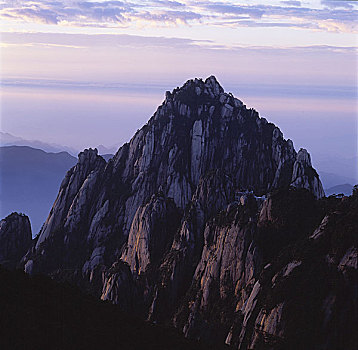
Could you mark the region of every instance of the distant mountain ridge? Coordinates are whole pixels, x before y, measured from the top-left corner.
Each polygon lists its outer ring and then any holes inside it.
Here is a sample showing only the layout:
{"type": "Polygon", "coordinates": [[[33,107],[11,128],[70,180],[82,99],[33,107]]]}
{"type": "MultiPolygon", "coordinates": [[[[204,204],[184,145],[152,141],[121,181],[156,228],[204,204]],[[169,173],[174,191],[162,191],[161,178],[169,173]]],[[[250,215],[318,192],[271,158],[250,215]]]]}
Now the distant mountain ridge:
{"type": "Polygon", "coordinates": [[[9,146],[26,146],[37,149],[40,149],[48,153],[55,153],[66,152],[76,157],[79,152],[73,148],[53,143],[48,143],[37,140],[27,140],[17,136],[15,136],[9,133],[0,132],[0,147],[9,146]]]}
{"type": "Polygon", "coordinates": [[[352,194],[353,186],[350,184],[343,184],[341,185],[337,185],[325,190],[327,196],[334,194],[343,194],[347,196],[349,196],[352,194]]]}
{"type": "Polygon", "coordinates": [[[66,173],[76,162],[76,158],[66,152],[54,153],[48,153],[42,150],[33,148],[28,146],[8,146],[4,147],[0,147],[0,214],[2,218],[14,211],[26,213],[31,219],[33,233],[37,234],[47,215],[48,211],[51,207],[63,177],[66,173]]]}
{"type": "MultiPolygon", "coordinates": [[[[0,147],[9,146],[26,146],[31,147],[36,149],[40,149],[48,153],[55,153],[66,152],[76,157],[80,151],[80,150],[67,146],[54,143],[49,143],[38,140],[29,140],[10,134],[11,133],[0,132],[0,147]]],[[[103,145],[99,145],[95,148],[97,148],[100,155],[114,154],[117,150],[118,146],[107,147],[103,145]]]]}
{"type": "Polygon", "coordinates": [[[346,177],[344,176],[331,173],[327,173],[323,171],[319,172],[322,183],[325,189],[328,189],[332,187],[337,186],[344,184],[349,184],[353,185],[358,183],[358,181],[353,178],[346,177]]]}
{"type": "Polygon", "coordinates": [[[353,157],[345,157],[341,155],[329,154],[322,154],[318,153],[315,157],[315,166],[319,169],[321,174],[325,181],[324,185],[326,188],[331,187],[335,185],[347,183],[358,184],[358,153],[353,157]],[[329,183],[330,180],[334,180],[336,183],[329,183]],[[338,183],[334,176],[339,178],[338,183]]]}

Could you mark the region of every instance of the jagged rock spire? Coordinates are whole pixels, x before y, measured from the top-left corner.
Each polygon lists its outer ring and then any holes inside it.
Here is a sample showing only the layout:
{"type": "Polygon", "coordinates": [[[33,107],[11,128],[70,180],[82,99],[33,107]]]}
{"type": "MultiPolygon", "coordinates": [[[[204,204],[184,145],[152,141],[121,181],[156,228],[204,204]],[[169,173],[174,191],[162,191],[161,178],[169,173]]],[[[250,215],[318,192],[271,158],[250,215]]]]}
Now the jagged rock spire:
{"type": "MultiPolygon", "coordinates": [[[[205,80],[199,79],[189,80],[181,87],[166,93],[164,101],[145,126],[138,130],[129,143],[124,144],[107,164],[98,154],[96,150],[87,150],[80,154],[78,164],[69,171],[61,185],[58,196],[35,244],[24,260],[29,272],[40,271],[67,277],[69,272],[105,299],[122,300],[118,295],[129,282],[143,298],[142,303],[148,307],[144,312],[155,319],[156,315],[169,314],[160,307],[169,305],[162,300],[174,300],[178,301],[193,276],[205,243],[211,245],[214,233],[223,238],[226,234],[219,235],[220,229],[209,221],[220,211],[232,207],[237,190],[253,191],[248,202],[255,208],[244,234],[251,235],[251,223],[257,215],[255,195],[260,196],[280,187],[294,186],[307,189],[320,198],[323,194],[318,176],[312,167],[307,152],[301,151],[297,154],[291,140],[286,140],[278,127],[259,116],[255,110],[246,108],[242,101],[225,92],[215,77],[211,76],[205,80]],[[136,284],[137,279],[148,278],[145,282],[136,284]]],[[[253,261],[257,258],[254,248],[247,246],[242,252],[253,261]]],[[[210,290],[210,269],[204,274],[205,292],[210,290]]],[[[215,252],[216,247],[225,247],[224,241],[219,243],[206,252],[208,260],[215,252]]],[[[250,270],[252,264],[247,265],[247,282],[252,277],[250,270]]],[[[236,232],[230,236],[240,239],[241,235],[236,232]]],[[[240,221],[233,228],[240,231],[240,221]]],[[[230,260],[225,259],[225,266],[230,266],[230,260]]],[[[231,257],[236,258],[234,248],[231,257]]]]}

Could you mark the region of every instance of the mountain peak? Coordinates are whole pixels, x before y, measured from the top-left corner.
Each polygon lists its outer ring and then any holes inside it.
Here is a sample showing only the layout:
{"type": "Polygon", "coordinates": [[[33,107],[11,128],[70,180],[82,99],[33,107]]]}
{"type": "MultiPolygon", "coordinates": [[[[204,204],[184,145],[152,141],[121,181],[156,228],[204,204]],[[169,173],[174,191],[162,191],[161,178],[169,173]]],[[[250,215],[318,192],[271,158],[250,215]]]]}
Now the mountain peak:
{"type": "MultiPolygon", "coordinates": [[[[177,110],[180,116],[185,116],[192,120],[216,117],[215,118],[221,117],[225,119],[237,116],[239,110],[245,107],[242,101],[236,98],[230,93],[226,93],[223,88],[217,80],[215,76],[212,75],[205,79],[197,78],[188,80],[180,87],[175,88],[172,92],[167,91],[163,105],[159,107],[154,119],[167,114],[175,115],[177,110]]],[[[250,116],[254,115],[259,116],[251,110],[249,112],[250,116]]]]}
{"type": "Polygon", "coordinates": [[[79,163],[83,163],[89,161],[89,162],[97,158],[98,154],[98,152],[97,148],[91,149],[93,148],[88,148],[78,154],[79,163]]]}
{"type": "Polygon", "coordinates": [[[310,155],[306,149],[302,148],[301,147],[297,155],[297,161],[299,161],[307,167],[312,167],[311,159],[310,155]]]}
{"type": "Polygon", "coordinates": [[[177,99],[184,96],[190,95],[192,99],[199,96],[204,96],[213,98],[217,98],[225,92],[223,88],[218,81],[215,76],[212,75],[205,79],[205,81],[201,78],[196,78],[187,80],[183,85],[183,86],[175,88],[172,92],[166,91],[166,100],[174,99],[172,98],[177,99]]]}
{"type": "MultiPolygon", "coordinates": [[[[230,302],[230,316],[240,309],[239,322],[249,318],[246,305],[254,305],[261,289],[260,285],[261,263],[268,259],[266,252],[260,253],[261,245],[256,243],[256,237],[266,237],[270,247],[275,247],[285,229],[278,225],[279,233],[271,232],[272,213],[285,202],[276,203],[274,194],[263,205],[264,196],[283,188],[293,206],[294,217],[307,218],[306,212],[314,211],[313,196],[305,191],[290,190],[291,186],[307,190],[320,199],[324,194],[318,175],[312,167],[307,151],[301,150],[298,157],[291,141],[285,140],[279,128],[266,120],[222,88],[214,76],[205,79],[194,79],[166,94],[166,99],[146,125],[136,132],[132,139],[118,150],[112,161],[106,163],[95,149],[89,149],[80,154],[78,164],[69,171],[62,183],[56,200],[32,250],[23,261],[26,272],[33,273],[44,271],[60,277],[79,278],[81,283],[104,300],[109,300],[132,312],[136,309],[149,320],[159,322],[171,320],[187,335],[196,334],[197,328],[206,329],[206,314],[201,312],[210,309],[212,297],[224,290],[223,306],[230,302]],[[269,231],[262,233],[257,221],[258,216],[267,218],[269,231]],[[190,302],[188,310],[179,303],[185,296],[190,302]],[[296,215],[301,208],[306,211],[296,215]],[[253,298],[245,291],[252,291],[253,298]]],[[[276,257],[276,249],[267,248],[267,252],[276,257]]],[[[228,329],[221,331],[223,342],[228,329]]],[[[238,345],[241,334],[235,335],[238,345]]],[[[249,324],[260,324],[254,319],[249,324]]],[[[291,226],[301,230],[294,222],[291,226]]],[[[236,322],[232,332],[237,332],[236,322]]],[[[287,217],[284,222],[292,221],[287,217]]],[[[242,328],[245,332],[246,322],[242,328]]]]}
{"type": "Polygon", "coordinates": [[[212,91],[215,96],[219,96],[220,94],[224,92],[224,90],[214,75],[212,75],[206,79],[205,82],[205,86],[211,91],[212,91]]]}
{"type": "MultiPolygon", "coordinates": [[[[258,113],[252,108],[248,109],[242,102],[230,93],[226,93],[215,77],[212,75],[205,79],[197,78],[186,81],[181,88],[177,87],[171,92],[167,92],[165,100],[145,127],[135,137],[131,142],[132,146],[143,145],[144,156],[139,156],[135,172],[144,172],[150,169],[156,152],[168,156],[168,160],[159,158],[155,161],[159,167],[172,162],[176,164],[182,162],[180,172],[190,183],[183,184],[183,188],[191,188],[183,198],[182,194],[175,202],[180,207],[185,207],[193,190],[197,186],[200,179],[208,171],[215,168],[221,168],[234,178],[234,183],[241,188],[253,189],[255,193],[264,193],[277,187],[284,187],[291,184],[300,187],[309,188],[318,199],[324,195],[323,189],[316,172],[310,172],[311,164],[310,156],[306,150],[300,150],[298,159],[292,141],[284,139],[282,132],[275,125],[260,117],[258,113]],[[266,173],[267,166],[271,169],[266,178],[255,178],[260,173],[266,173]],[[266,159],[270,164],[263,168],[261,157],[266,159]],[[156,143],[161,150],[154,151],[156,143]],[[258,144],[264,144],[264,153],[258,144]],[[251,166],[244,165],[249,158],[251,166]],[[290,172],[294,164],[296,164],[294,172],[290,172]],[[272,147],[273,153],[267,152],[272,147]],[[254,152],[251,147],[258,148],[254,152]],[[182,157],[179,162],[178,153],[182,157]],[[313,175],[308,176],[307,171],[313,175]],[[181,152],[176,151],[181,148],[181,152]]],[[[173,172],[170,165],[165,171],[173,172]]],[[[162,182],[166,183],[168,179],[163,177],[162,182]]],[[[169,190],[170,196],[175,195],[169,190]]]]}

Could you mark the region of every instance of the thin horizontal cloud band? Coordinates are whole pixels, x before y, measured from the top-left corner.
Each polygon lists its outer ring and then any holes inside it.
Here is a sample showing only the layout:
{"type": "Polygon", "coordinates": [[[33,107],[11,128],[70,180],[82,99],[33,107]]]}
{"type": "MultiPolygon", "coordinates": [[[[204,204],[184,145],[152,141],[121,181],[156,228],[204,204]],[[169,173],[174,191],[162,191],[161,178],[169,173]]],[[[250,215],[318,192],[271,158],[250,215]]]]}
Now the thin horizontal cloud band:
{"type": "MultiPolygon", "coordinates": [[[[84,91],[93,90],[98,92],[103,91],[139,93],[161,93],[174,84],[146,83],[141,84],[125,83],[110,83],[61,80],[39,79],[22,79],[10,78],[8,79],[3,79],[1,83],[3,87],[64,90],[82,90],[84,91]]],[[[245,95],[260,96],[310,98],[327,98],[331,97],[337,99],[347,99],[349,100],[357,98],[357,86],[334,86],[279,84],[254,84],[240,83],[240,85],[232,85],[227,86],[227,90],[241,90],[245,95]]]]}
{"type": "Polygon", "coordinates": [[[1,45],[6,46],[22,45],[27,46],[60,46],[72,48],[104,47],[108,46],[112,48],[118,46],[141,47],[161,47],[166,48],[170,47],[175,48],[191,48],[200,47],[210,50],[227,49],[233,52],[242,50],[261,51],[266,52],[283,50],[287,53],[287,50],[294,51],[316,51],[350,53],[355,53],[358,51],[357,47],[353,46],[312,45],[304,46],[278,46],[230,45],[217,43],[212,40],[200,40],[187,38],[156,36],[148,36],[125,34],[76,34],[54,33],[42,33],[2,32],[1,35],[1,45]]]}

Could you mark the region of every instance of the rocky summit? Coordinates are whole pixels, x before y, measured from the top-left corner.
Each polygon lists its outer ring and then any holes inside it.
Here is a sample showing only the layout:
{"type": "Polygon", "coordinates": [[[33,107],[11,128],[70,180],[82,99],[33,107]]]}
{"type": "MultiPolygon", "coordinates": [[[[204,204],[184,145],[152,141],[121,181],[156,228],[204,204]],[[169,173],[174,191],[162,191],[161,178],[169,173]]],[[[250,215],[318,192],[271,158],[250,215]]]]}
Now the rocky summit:
{"type": "MultiPolygon", "coordinates": [[[[298,337],[293,324],[304,325],[305,314],[298,309],[296,302],[306,307],[303,301],[294,295],[285,295],[285,285],[294,294],[294,284],[308,274],[314,288],[320,288],[311,272],[327,283],[328,273],[321,274],[319,260],[315,261],[317,271],[310,271],[312,251],[330,255],[334,249],[327,243],[320,251],[316,246],[316,237],[326,237],[326,223],[335,219],[328,215],[330,206],[321,204],[324,193],[318,174],[312,166],[310,156],[304,148],[296,152],[291,140],[286,140],[279,129],[230,93],[226,94],[215,77],[189,80],[181,87],[166,93],[164,101],[147,123],[107,162],[91,148],[80,153],[77,164],[67,173],[47,219],[21,263],[28,274],[45,273],[57,279],[72,282],[104,300],[108,300],[151,321],[174,325],[188,337],[205,340],[213,344],[227,344],[237,349],[258,348],[291,348],[298,337]]],[[[311,294],[316,298],[323,297],[319,317],[310,320],[311,330],[324,329],[328,332],[334,328],[337,304],[340,299],[337,290],[326,288],[322,295],[311,294]]],[[[327,269],[337,269],[342,286],[352,270],[356,269],[357,251],[347,242],[327,269]]],[[[322,349],[329,349],[329,339],[324,343],[322,334],[308,333],[307,339],[322,349]]],[[[301,346],[308,345],[301,339],[301,346]]],[[[331,340],[336,341],[336,332],[331,340]]],[[[305,288],[312,288],[305,282],[305,288]]]]}

